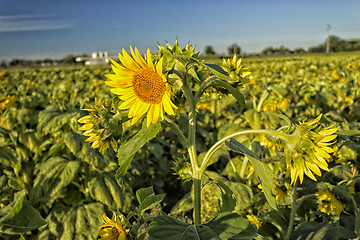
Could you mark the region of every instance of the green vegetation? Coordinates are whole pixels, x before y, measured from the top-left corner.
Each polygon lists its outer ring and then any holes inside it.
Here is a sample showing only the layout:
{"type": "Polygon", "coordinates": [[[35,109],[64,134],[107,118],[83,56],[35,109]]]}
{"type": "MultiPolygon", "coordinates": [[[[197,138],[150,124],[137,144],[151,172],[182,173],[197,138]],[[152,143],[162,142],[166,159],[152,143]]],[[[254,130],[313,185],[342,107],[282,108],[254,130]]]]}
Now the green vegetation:
{"type": "MultiPolygon", "coordinates": [[[[141,121],[132,126],[116,116],[119,98],[111,93],[104,83],[106,74],[112,73],[109,66],[96,67],[74,66],[65,67],[1,69],[0,77],[0,236],[6,239],[96,239],[103,213],[120,212],[125,215],[134,211],[145,213],[149,216],[165,213],[152,222],[152,237],[162,239],[171,239],[163,232],[174,226],[192,236],[190,231],[199,231],[200,235],[205,233],[192,225],[193,196],[191,182],[183,180],[189,178],[187,152],[167,124],[155,125],[156,130],[150,129],[143,147],[135,150],[123,143],[137,135],[142,125],[141,121]],[[100,99],[112,110],[108,112],[112,124],[122,130],[119,142],[127,155],[132,154],[133,159],[120,184],[115,178],[118,168],[118,155],[110,148],[103,154],[86,142],[77,120],[89,113],[85,109],[96,99],[100,99]],[[169,216],[179,219],[170,223],[169,216]]],[[[252,71],[249,84],[240,89],[245,98],[245,106],[240,105],[234,97],[222,90],[208,89],[197,106],[198,129],[196,136],[199,159],[203,159],[209,147],[227,135],[238,131],[256,129],[289,129],[296,124],[314,119],[322,113],[321,125],[329,126],[333,124],[339,128],[334,146],[336,150],[329,160],[329,171],[322,170],[316,182],[305,176],[302,184],[290,185],[291,178],[285,165],[283,147],[280,141],[273,138],[251,134],[238,136],[232,141],[221,147],[209,160],[203,181],[202,204],[203,227],[216,228],[224,223],[237,226],[241,223],[247,229],[231,228],[226,233],[235,235],[244,230],[245,239],[252,238],[255,227],[246,221],[247,215],[250,222],[257,225],[258,239],[298,239],[312,236],[317,239],[353,239],[360,235],[360,178],[359,174],[360,130],[360,53],[327,54],[316,54],[303,56],[255,58],[243,59],[243,65],[252,71]],[[270,174],[277,179],[272,193],[267,192],[266,179],[270,174]],[[263,180],[257,175],[261,168],[263,180]],[[331,193],[335,198],[324,198],[331,193]],[[247,153],[243,146],[253,151],[247,153]]],[[[188,126],[187,117],[184,113],[185,103],[181,97],[181,91],[176,91],[173,98],[178,108],[176,118],[180,130],[186,130],[188,126]]],[[[212,61],[221,63],[221,59],[215,56],[212,61]]],[[[217,234],[226,238],[218,228],[217,234]]],[[[101,109],[96,113],[105,114],[101,109]]]]}

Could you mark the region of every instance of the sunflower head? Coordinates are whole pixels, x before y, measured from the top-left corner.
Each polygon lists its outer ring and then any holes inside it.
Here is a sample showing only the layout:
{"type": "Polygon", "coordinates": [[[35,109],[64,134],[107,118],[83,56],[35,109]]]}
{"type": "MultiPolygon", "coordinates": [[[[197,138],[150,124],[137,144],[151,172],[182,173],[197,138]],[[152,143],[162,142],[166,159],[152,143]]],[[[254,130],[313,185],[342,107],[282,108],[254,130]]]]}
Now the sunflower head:
{"type": "Polygon", "coordinates": [[[320,211],[325,213],[330,214],[333,212],[338,216],[344,211],[344,207],[343,205],[333,194],[328,191],[321,191],[317,193],[317,198],[319,202],[319,209],[320,211]]]}
{"type": "Polygon", "coordinates": [[[103,240],[126,240],[126,237],[130,229],[126,229],[126,222],[123,216],[121,215],[117,216],[114,212],[113,216],[110,220],[105,214],[105,212],[102,217],[103,225],[100,226],[100,229],[98,233],[98,239],[103,240]]]}
{"type": "Polygon", "coordinates": [[[79,119],[78,122],[84,124],[78,129],[84,131],[83,135],[89,137],[85,140],[93,144],[90,146],[95,149],[98,148],[103,155],[110,146],[111,146],[114,151],[117,152],[117,141],[121,138],[122,132],[122,125],[118,123],[118,118],[114,116],[110,109],[109,103],[104,103],[99,99],[95,99],[95,103],[91,105],[89,103],[86,110],[90,112],[89,114],[79,119]]]}
{"type": "Polygon", "coordinates": [[[9,96],[5,97],[1,99],[0,100],[0,113],[3,113],[1,112],[8,108],[15,107],[17,106],[15,101],[15,97],[13,96],[9,96]]]}
{"type": "Polygon", "coordinates": [[[256,217],[252,215],[248,215],[250,214],[246,215],[246,216],[250,223],[255,225],[257,228],[258,229],[260,228],[261,224],[260,220],[256,217]]]}
{"type": "Polygon", "coordinates": [[[228,73],[231,78],[234,79],[234,82],[239,82],[243,84],[246,84],[250,82],[251,81],[247,78],[251,73],[249,70],[249,68],[246,68],[241,65],[241,58],[237,60],[237,55],[235,54],[231,60],[229,59],[223,59],[222,66],[221,66],[224,71],[228,73]]]}
{"type": "Polygon", "coordinates": [[[112,87],[111,92],[118,95],[123,102],[118,108],[122,110],[128,110],[128,116],[131,120],[131,124],[135,123],[144,116],[147,115],[147,126],[157,123],[159,118],[164,119],[164,112],[170,115],[174,115],[174,109],[178,108],[171,102],[171,87],[167,81],[167,75],[163,71],[163,58],[160,58],[156,64],[154,64],[149,49],[147,51],[147,55],[146,60],[141,56],[136,47],[134,51],[131,46],[130,48],[132,57],[123,49],[122,54],[119,53],[119,58],[122,64],[122,66],[110,58],[114,74],[109,74],[105,75],[109,80],[105,82],[108,86],[112,87]]]}
{"type": "Polygon", "coordinates": [[[283,111],[284,111],[287,109],[290,102],[290,101],[288,98],[271,95],[271,96],[264,101],[261,109],[263,110],[261,111],[275,111],[279,109],[283,111]]]}
{"type": "Polygon", "coordinates": [[[276,200],[280,203],[284,203],[285,205],[286,201],[286,189],[284,192],[283,188],[276,186],[275,189],[275,196],[276,200]]]}
{"type": "Polygon", "coordinates": [[[299,177],[301,184],[305,173],[312,180],[316,181],[314,174],[321,176],[321,169],[328,171],[328,162],[334,150],[331,146],[336,142],[332,141],[338,136],[334,133],[338,130],[338,127],[330,126],[325,128],[321,128],[318,123],[322,115],[320,115],[314,120],[301,123],[297,126],[292,136],[291,142],[289,142],[285,150],[287,167],[290,171],[291,179],[291,183],[294,184],[299,177]]]}

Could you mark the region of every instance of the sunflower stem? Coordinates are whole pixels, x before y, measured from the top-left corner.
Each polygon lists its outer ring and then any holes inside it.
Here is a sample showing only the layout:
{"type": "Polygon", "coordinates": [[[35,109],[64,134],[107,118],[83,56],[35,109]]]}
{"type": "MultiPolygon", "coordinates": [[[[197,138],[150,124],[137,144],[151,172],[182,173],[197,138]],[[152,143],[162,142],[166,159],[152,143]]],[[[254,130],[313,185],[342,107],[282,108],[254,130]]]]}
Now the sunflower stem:
{"type": "Polygon", "coordinates": [[[214,144],[209,150],[206,154],[202,162],[202,166],[201,164],[200,169],[201,174],[203,174],[210,160],[213,155],[221,146],[225,141],[230,139],[231,138],[241,135],[250,134],[264,134],[269,135],[273,137],[278,138],[285,141],[289,144],[292,144],[292,135],[291,135],[274,130],[256,129],[252,129],[250,130],[246,130],[234,133],[223,138],[214,144]]]}
{"type": "Polygon", "coordinates": [[[297,181],[296,184],[294,186],[292,197],[292,199],[291,210],[289,223],[287,231],[285,238],[285,240],[290,240],[294,224],[295,217],[297,210],[297,202],[296,204],[297,198],[297,183],[298,185],[297,181]]]}
{"type": "Polygon", "coordinates": [[[193,207],[194,207],[193,213],[194,221],[194,225],[201,225],[201,180],[202,172],[200,172],[199,165],[197,157],[196,144],[195,145],[196,139],[196,102],[190,87],[186,79],[186,74],[182,75],[180,72],[174,71],[181,79],[181,83],[180,81],[179,84],[187,100],[189,109],[189,115],[188,138],[188,145],[187,149],[189,154],[192,170],[193,185],[194,197],[193,207]]]}

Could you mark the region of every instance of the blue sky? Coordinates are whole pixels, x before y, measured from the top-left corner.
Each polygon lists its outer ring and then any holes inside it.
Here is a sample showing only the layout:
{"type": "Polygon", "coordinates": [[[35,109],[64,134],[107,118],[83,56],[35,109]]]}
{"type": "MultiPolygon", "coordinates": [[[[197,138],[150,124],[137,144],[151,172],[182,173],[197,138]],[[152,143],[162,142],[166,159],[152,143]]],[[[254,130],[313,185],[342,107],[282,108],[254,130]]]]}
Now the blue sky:
{"type": "Polygon", "coordinates": [[[198,51],[203,51],[206,45],[212,45],[217,53],[224,53],[230,44],[237,43],[244,53],[259,52],[268,46],[278,47],[283,45],[291,49],[299,47],[307,48],[324,42],[327,34],[326,28],[327,24],[331,25],[331,33],[345,39],[360,38],[360,0],[254,0],[181,0],[176,1],[166,0],[145,0],[119,1],[107,0],[102,1],[76,0],[64,0],[60,1],[44,0],[0,0],[0,59],[25,58],[29,59],[50,58],[60,58],[68,54],[90,54],[94,51],[107,51],[114,55],[123,48],[129,49],[129,45],[136,46],[142,53],[148,48],[154,52],[157,48],[157,43],[163,44],[167,41],[173,44],[177,38],[181,46],[185,46],[188,42],[196,46],[198,51]]]}

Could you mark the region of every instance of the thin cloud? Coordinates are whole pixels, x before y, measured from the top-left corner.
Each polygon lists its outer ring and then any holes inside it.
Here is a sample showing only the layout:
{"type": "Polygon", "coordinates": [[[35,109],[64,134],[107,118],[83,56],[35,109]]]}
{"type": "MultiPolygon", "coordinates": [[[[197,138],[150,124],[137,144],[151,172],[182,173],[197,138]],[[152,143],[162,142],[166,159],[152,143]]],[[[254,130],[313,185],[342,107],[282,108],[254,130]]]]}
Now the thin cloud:
{"type": "Polygon", "coordinates": [[[67,20],[54,19],[47,15],[5,15],[0,17],[0,32],[13,32],[28,31],[51,30],[70,28],[73,27],[73,23],[67,20]]]}

